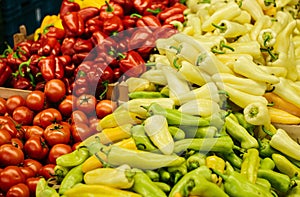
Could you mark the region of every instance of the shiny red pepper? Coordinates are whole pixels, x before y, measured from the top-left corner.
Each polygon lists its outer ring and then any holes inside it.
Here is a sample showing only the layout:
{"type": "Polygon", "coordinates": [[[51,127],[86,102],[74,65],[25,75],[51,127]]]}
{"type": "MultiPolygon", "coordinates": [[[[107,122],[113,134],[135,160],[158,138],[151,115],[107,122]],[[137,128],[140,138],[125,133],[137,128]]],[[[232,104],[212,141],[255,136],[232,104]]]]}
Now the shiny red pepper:
{"type": "Polygon", "coordinates": [[[50,56],[43,58],[39,61],[38,66],[40,69],[43,77],[46,81],[50,81],[50,80],[55,78],[55,72],[56,64],[55,57],[53,56],[50,56]]]}
{"type": "Polygon", "coordinates": [[[63,55],[67,55],[71,56],[75,54],[74,46],[76,41],[76,38],[75,37],[71,37],[69,38],[68,37],[64,38],[64,39],[61,46],[61,51],[63,55]]]}
{"type": "Polygon", "coordinates": [[[74,47],[75,53],[90,52],[93,48],[93,44],[91,40],[92,39],[85,39],[78,37],[80,38],[77,38],[75,43],[73,47],[74,47]]]}
{"type": "MultiPolygon", "coordinates": [[[[136,26],[139,27],[148,27],[152,29],[153,28],[161,27],[161,24],[159,20],[156,16],[152,15],[149,15],[139,17],[139,16],[137,15],[135,16],[138,16],[139,18],[136,23],[136,26]]],[[[134,15],[136,14],[132,14],[134,15]]]]}
{"type": "Polygon", "coordinates": [[[106,20],[114,16],[117,16],[121,18],[124,16],[124,11],[121,5],[117,4],[117,3],[105,1],[105,5],[102,5],[100,8],[100,19],[105,20],[106,20]]]}
{"type": "Polygon", "coordinates": [[[132,0],[110,0],[110,3],[114,3],[118,4],[123,8],[124,14],[125,15],[126,15],[132,12],[133,7],[133,3],[132,0]]]}
{"type": "Polygon", "coordinates": [[[97,17],[94,17],[86,21],[85,26],[85,35],[86,33],[87,37],[91,37],[94,32],[98,31],[102,31],[103,24],[103,20],[101,20],[99,16],[95,16],[97,17]]]}
{"type": "Polygon", "coordinates": [[[55,59],[54,76],[57,79],[62,79],[64,76],[64,68],[65,64],[64,66],[63,62],[59,56],[57,56],[53,59],[55,59]]]}
{"type": "Polygon", "coordinates": [[[27,41],[23,41],[19,43],[14,47],[14,51],[17,51],[19,54],[19,56],[26,56],[26,59],[28,59],[31,55],[32,54],[30,48],[31,50],[31,47],[33,43],[33,41],[29,40],[25,40],[27,41]]]}
{"type": "Polygon", "coordinates": [[[60,8],[60,15],[61,19],[65,14],[67,14],[71,12],[75,12],[80,10],[80,7],[78,3],[74,2],[74,0],[63,0],[60,8]]]}
{"type": "Polygon", "coordinates": [[[42,36],[40,40],[41,44],[41,45],[37,53],[38,55],[43,56],[55,55],[59,55],[61,51],[61,46],[58,40],[54,37],[52,37],[42,36]]]}
{"type": "Polygon", "coordinates": [[[156,16],[163,22],[168,18],[175,15],[179,14],[183,14],[183,11],[187,8],[184,5],[182,6],[176,3],[176,4],[171,7],[165,9],[156,16]]]}
{"type": "Polygon", "coordinates": [[[72,57],[72,61],[75,65],[79,65],[80,64],[88,57],[92,58],[91,54],[92,55],[94,55],[89,53],[91,52],[83,52],[81,53],[75,53],[72,57]]]}
{"type": "Polygon", "coordinates": [[[30,80],[28,78],[20,76],[21,75],[17,75],[17,76],[12,78],[11,83],[11,87],[17,89],[32,90],[33,90],[33,87],[30,80]]]}
{"type": "Polygon", "coordinates": [[[113,33],[123,31],[124,28],[122,22],[121,18],[118,16],[115,15],[105,20],[103,24],[103,32],[108,35],[111,35],[113,33]]]}
{"type": "Polygon", "coordinates": [[[62,40],[65,36],[65,30],[63,29],[58,28],[54,26],[48,26],[43,30],[43,34],[44,34],[48,37],[52,37],[58,39],[58,40],[62,40]]]}
{"type": "Polygon", "coordinates": [[[94,46],[97,46],[101,44],[108,36],[104,33],[101,31],[97,31],[93,32],[93,33],[91,37],[91,41],[93,42],[94,46]]]}
{"type": "Polygon", "coordinates": [[[129,51],[120,56],[121,58],[119,62],[120,69],[126,76],[133,77],[137,77],[141,74],[146,71],[145,61],[144,60],[140,54],[137,52],[132,50],[130,51],[129,51]]]}
{"type": "Polygon", "coordinates": [[[186,20],[185,19],[184,14],[180,13],[182,14],[176,14],[171,16],[165,20],[163,24],[171,24],[172,21],[178,21],[182,23],[186,20]]]}
{"type": "Polygon", "coordinates": [[[84,32],[85,28],[85,24],[83,18],[77,13],[79,12],[71,12],[67,14],[65,14],[62,18],[62,24],[65,30],[67,38],[68,37],[72,37],[81,36],[84,32]]]}
{"type": "Polygon", "coordinates": [[[11,68],[5,63],[6,62],[0,61],[0,86],[4,85],[7,80],[11,77],[12,72],[11,68]]]}
{"type": "Polygon", "coordinates": [[[136,27],[136,22],[138,19],[138,17],[134,16],[127,15],[123,17],[122,21],[124,28],[125,29],[132,28],[136,27]]]}
{"type": "Polygon", "coordinates": [[[149,9],[152,3],[152,0],[133,0],[133,4],[134,8],[139,14],[143,14],[145,12],[148,7],[149,9]]]}
{"type": "Polygon", "coordinates": [[[80,9],[78,12],[78,14],[83,20],[85,22],[90,19],[98,15],[99,15],[99,11],[100,11],[98,8],[94,7],[87,7],[80,9]]]}

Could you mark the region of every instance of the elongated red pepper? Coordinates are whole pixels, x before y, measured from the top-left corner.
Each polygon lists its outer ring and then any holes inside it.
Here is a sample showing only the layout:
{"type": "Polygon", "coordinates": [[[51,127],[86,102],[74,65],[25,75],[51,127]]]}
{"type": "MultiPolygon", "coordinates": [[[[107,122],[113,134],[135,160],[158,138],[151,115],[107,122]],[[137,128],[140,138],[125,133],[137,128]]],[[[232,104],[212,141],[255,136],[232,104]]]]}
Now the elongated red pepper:
{"type": "Polygon", "coordinates": [[[75,12],[80,10],[80,7],[78,3],[74,2],[74,0],[63,0],[60,8],[60,15],[61,19],[65,14],[67,14],[71,12],[75,12]]]}
{"type": "Polygon", "coordinates": [[[82,17],[77,13],[79,12],[71,12],[69,13],[64,15],[62,19],[62,24],[65,30],[67,38],[68,37],[73,37],[80,36],[84,33],[85,27],[84,21],[82,17]]]}
{"type": "Polygon", "coordinates": [[[78,14],[83,20],[85,22],[90,19],[98,15],[99,15],[100,10],[98,8],[94,7],[87,7],[80,9],[78,12],[78,14]]]}
{"type": "Polygon", "coordinates": [[[124,16],[124,11],[121,5],[117,4],[117,3],[105,1],[105,5],[102,5],[100,8],[100,19],[105,20],[106,20],[114,16],[117,16],[121,18],[124,16]]]}
{"type": "Polygon", "coordinates": [[[11,76],[12,72],[11,68],[5,63],[6,62],[0,61],[0,86],[4,85],[4,84],[11,76]]]}
{"type": "Polygon", "coordinates": [[[62,79],[64,76],[64,65],[62,59],[57,56],[54,58],[55,60],[54,74],[55,78],[60,79],[62,79]]]}
{"type": "Polygon", "coordinates": [[[23,60],[19,58],[18,53],[13,50],[9,45],[7,45],[7,49],[5,49],[2,55],[4,57],[5,57],[6,64],[11,68],[13,72],[18,69],[18,67],[23,61],[23,60]]]}
{"type": "Polygon", "coordinates": [[[124,28],[122,22],[121,18],[115,15],[110,18],[106,19],[103,24],[103,32],[108,35],[113,34],[111,33],[123,31],[124,28]]]}
{"type": "Polygon", "coordinates": [[[149,9],[152,3],[152,0],[133,0],[133,6],[136,11],[140,14],[143,14],[146,10],[148,7],[149,9]]]}
{"type": "Polygon", "coordinates": [[[55,57],[53,56],[49,56],[44,58],[43,58],[39,61],[38,66],[40,68],[43,78],[47,81],[48,81],[55,78],[55,57]]]}
{"type": "Polygon", "coordinates": [[[137,77],[141,74],[146,71],[145,61],[144,60],[140,54],[137,52],[132,50],[125,53],[122,56],[122,58],[119,63],[120,69],[126,76],[133,77],[137,77]]]}

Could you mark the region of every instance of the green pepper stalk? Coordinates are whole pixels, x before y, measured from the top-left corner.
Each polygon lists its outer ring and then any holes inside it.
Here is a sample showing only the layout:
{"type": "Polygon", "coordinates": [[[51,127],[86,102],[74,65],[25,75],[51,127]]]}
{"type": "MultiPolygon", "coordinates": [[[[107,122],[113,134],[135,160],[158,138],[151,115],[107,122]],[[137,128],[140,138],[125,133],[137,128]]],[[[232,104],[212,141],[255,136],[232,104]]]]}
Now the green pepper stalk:
{"type": "Polygon", "coordinates": [[[226,175],[221,173],[216,170],[212,169],[213,173],[214,173],[220,176],[224,181],[224,189],[226,193],[230,196],[239,196],[256,197],[260,197],[258,196],[265,197],[273,197],[272,193],[268,190],[264,189],[257,185],[247,180],[243,175],[236,171],[231,172],[229,175],[226,175]]]}
{"type": "Polygon", "coordinates": [[[131,129],[131,131],[130,131],[133,138],[138,149],[140,150],[153,151],[157,150],[157,146],[156,148],[155,145],[154,145],[146,134],[145,130],[143,125],[134,125],[131,129]]]}
{"type": "Polygon", "coordinates": [[[188,170],[190,171],[195,169],[201,166],[205,165],[206,159],[206,155],[203,154],[199,152],[197,152],[187,158],[186,162],[188,170]]]}
{"type": "Polygon", "coordinates": [[[231,136],[235,139],[240,142],[242,148],[248,149],[251,148],[258,148],[259,146],[259,145],[256,139],[248,133],[248,131],[231,117],[235,115],[231,114],[225,118],[225,122],[226,130],[229,134],[231,136]]]}
{"type": "Polygon", "coordinates": [[[153,197],[167,197],[167,196],[164,191],[153,182],[142,170],[134,168],[133,170],[132,168],[132,172],[135,172],[135,174],[133,178],[134,182],[132,189],[135,192],[142,195],[142,196],[153,197]]]}
{"type": "Polygon", "coordinates": [[[259,155],[263,158],[267,158],[273,156],[271,155],[278,152],[278,151],[271,147],[270,142],[269,144],[270,140],[266,138],[261,139],[263,140],[258,139],[259,145],[259,155]]]}
{"type": "Polygon", "coordinates": [[[154,182],[158,182],[160,179],[160,173],[159,175],[158,171],[154,170],[150,170],[148,169],[143,172],[154,182]]]}
{"type": "Polygon", "coordinates": [[[277,35],[275,31],[269,28],[267,29],[265,29],[261,30],[258,36],[258,40],[262,47],[267,48],[274,46],[274,45],[276,41],[276,37],[277,35]]]}
{"type": "Polygon", "coordinates": [[[243,162],[242,158],[237,155],[234,151],[229,152],[231,153],[223,153],[221,154],[224,159],[228,162],[229,162],[230,165],[238,169],[241,169],[242,163],[243,162]]]}
{"type": "Polygon", "coordinates": [[[178,154],[182,153],[189,149],[196,150],[194,151],[208,152],[210,151],[214,152],[227,153],[231,152],[234,146],[232,139],[228,136],[220,136],[222,137],[214,138],[200,138],[190,139],[192,138],[180,140],[175,142],[174,152],[178,154]]]}
{"type": "Polygon", "coordinates": [[[209,181],[211,180],[211,171],[207,166],[203,165],[189,172],[182,177],[172,188],[169,194],[169,197],[174,197],[179,194],[182,196],[188,196],[190,191],[196,186],[201,185],[203,179],[198,177],[205,177],[203,178],[209,181]]]}
{"type": "Polygon", "coordinates": [[[164,154],[169,155],[173,153],[174,147],[174,141],[172,136],[169,131],[168,126],[168,122],[166,117],[162,115],[153,115],[149,117],[144,121],[144,128],[147,135],[156,147],[164,154]]]}
{"type": "Polygon", "coordinates": [[[172,183],[176,184],[181,177],[185,175],[188,171],[186,162],[182,163],[181,165],[177,166],[168,167],[167,170],[171,175],[171,177],[172,183]]]}
{"type": "Polygon", "coordinates": [[[82,182],[83,181],[83,177],[82,164],[79,165],[74,167],[70,169],[70,170],[62,181],[59,188],[59,193],[60,195],[64,194],[64,192],[71,188],[75,185],[82,182]]]}
{"type": "Polygon", "coordinates": [[[248,31],[248,29],[243,25],[236,22],[231,21],[227,20],[222,20],[217,24],[212,24],[216,29],[217,33],[225,37],[226,38],[235,38],[239,36],[245,35],[248,31]]]}
{"type": "Polygon", "coordinates": [[[218,46],[216,45],[212,46],[211,48],[211,52],[215,53],[216,54],[225,54],[226,52],[227,51],[223,49],[228,49],[233,52],[234,50],[235,52],[234,48],[226,44],[224,40],[221,40],[218,46]]]}
{"type": "Polygon", "coordinates": [[[250,182],[255,183],[257,178],[257,174],[260,162],[260,160],[259,153],[257,149],[251,148],[252,149],[248,149],[246,153],[244,153],[243,157],[243,161],[241,167],[241,174],[245,176],[250,182]]]}
{"type": "Polygon", "coordinates": [[[132,168],[149,169],[156,169],[164,167],[180,165],[182,163],[186,160],[182,157],[178,156],[174,154],[170,155],[164,155],[162,154],[145,151],[139,150],[132,150],[125,148],[123,148],[116,146],[113,145],[109,147],[109,150],[101,150],[100,152],[104,153],[106,156],[105,161],[110,165],[114,166],[118,166],[123,164],[127,164],[131,166],[132,168]]]}
{"type": "Polygon", "coordinates": [[[64,178],[67,174],[69,172],[70,168],[61,166],[60,165],[56,165],[54,169],[55,175],[56,180],[60,183],[64,178]]]}
{"type": "Polygon", "coordinates": [[[44,196],[58,197],[60,196],[55,189],[49,186],[48,185],[47,180],[46,182],[45,178],[40,178],[37,184],[36,189],[36,197],[46,197],[44,196]]]}
{"type": "Polygon", "coordinates": [[[160,176],[160,181],[167,183],[171,182],[171,174],[164,168],[160,168],[157,170],[160,176]]]}

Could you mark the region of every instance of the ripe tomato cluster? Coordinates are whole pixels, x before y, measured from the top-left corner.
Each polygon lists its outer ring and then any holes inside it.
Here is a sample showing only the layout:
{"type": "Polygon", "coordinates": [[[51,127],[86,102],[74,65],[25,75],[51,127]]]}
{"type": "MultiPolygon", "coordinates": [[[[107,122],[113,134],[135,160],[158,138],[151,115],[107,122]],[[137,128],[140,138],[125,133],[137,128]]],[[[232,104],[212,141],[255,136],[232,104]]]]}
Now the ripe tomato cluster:
{"type": "Polygon", "coordinates": [[[64,154],[72,152],[87,137],[97,132],[96,127],[100,119],[113,112],[116,107],[116,103],[107,99],[101,100],[97,100],[94,95],[84,94],[78,96],[70,95],[66,95],[66,88],[63,82],[58,79],[53,79],[45,83],[45,91],[35,90],[29,93],[25,98],[19,95],[14,95],[7,98],[0,98],[0,196],[18,196],[22,197],[35,196],[35,190],[38,180],[42,177],[48,180],[55,175],[56,158],[64,154]]]}

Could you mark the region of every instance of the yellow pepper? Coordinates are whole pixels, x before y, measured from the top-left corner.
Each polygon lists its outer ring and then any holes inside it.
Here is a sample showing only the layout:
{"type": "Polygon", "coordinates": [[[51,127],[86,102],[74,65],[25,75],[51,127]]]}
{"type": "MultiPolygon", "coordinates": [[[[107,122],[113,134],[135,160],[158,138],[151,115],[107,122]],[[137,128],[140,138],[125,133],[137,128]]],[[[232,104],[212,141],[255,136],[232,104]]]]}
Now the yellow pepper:
{"type": "Polygon", "coordinates": [[[255,21],[264,16],[263,10],[262,9],[258,2],[255,0],[256,1],[250,0],[243,0],[241,3],[241,9],[244,10],[248,11],[252,17],[255,21]]]}
{"type": "MultiPolygon", "coordinates": [[[[104,0],[96,0],[98,1],[92,0],[74,0],[74,2],[78,3],[80,7],[80,9],[82,9],[88,7],[95,7],[99,8],[106,3],[105,2],[104,0]]],[[[106,1],[109,2],[109,0],[106,1]]]]}
{"type": "Polygon", "coordinates": [[[289,124],[295,125],[300,124],[300,118],[284,110],[279,109],[274,107],[268,107],[269,112],[271,120],[272,123],[289,124]]]}
{"type": "Polygon", "coordinates": [[[62,22],[59,16],[60,15],[49,15],[45,16],[41,24],[40,28],[36,29],[35,33],[34,34],[34,39],[35,41],[38,40],[40,34],[42,34],[44,30],[47,26],[52,25],[58,28],[63,29],[62,22]]]}
{"type": "Polygon", "coordinates": [[[104,166],[103,165],[101,161],[95,156],[97,155],[93,155],[91,156],[86,160],[85,161],[82,165],[82,169],[83,173],[85,173],[94,169],[100,168],[104,166]]]}
{"type": "MultiPolygon", "coordinates": [[[[218,171],[222,173],[224,173],[225,167],[225,162],[222,158],[215,155],[210,155],[212,156],[207,156],[205,160],[206,166],[209,168],[211,168],[218,171]]],[[[220,185],[221,185],[222,181],[222,179],[221,177],[217,177],[217,175],[216,174],[212,174],[212,181],[217,184],[220,185]]]]}
{"type": "Polygon", "coordinates": [[[135,141],[131,136],[130,138],[124,139],[116,143],[114,143],[114,145],[125,148],[133,150],[137,150],[137,145],[136,147],[135,141]]]}
{"type": "Polygon", "coordinates": [[[243,157],[243,161],[241,167],[241,174],[245,176],[250,182],[255,183],[257,178],[258,168],[259,170],[260,160],[259,153],[258,149],[253,148],[249,148],[246,153],[244,153],[243,157]]]}

